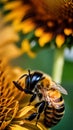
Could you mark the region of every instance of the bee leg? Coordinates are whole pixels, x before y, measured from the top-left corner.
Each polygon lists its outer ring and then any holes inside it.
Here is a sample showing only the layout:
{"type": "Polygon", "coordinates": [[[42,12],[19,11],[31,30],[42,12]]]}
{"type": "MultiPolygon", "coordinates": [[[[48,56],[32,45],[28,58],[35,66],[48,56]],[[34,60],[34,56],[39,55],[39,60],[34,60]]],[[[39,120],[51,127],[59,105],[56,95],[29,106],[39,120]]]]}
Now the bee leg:
{"type": "Polygon", "coordinates": [[[33,94],[31,97],[28,105],[29,105],[35,100],[36,96],[36,94],[33,94]]]}
{"type": "Polygon", "coordinates": [[[17,88],[21,91],[25,91],[24,90],[21,86],[20,83],[19,85],[17,81],[13,81],[13,83],[16,87],[17,88]]]}
{"type": "Polygon", "coordinates": [[[39,106],[42,102],[43,101],[39,102],[35,104],[35,108],[39,106]]]}
{"type": "Polygon", "coordinates": [[[38,113],[33,113],[28,117],[24,119],[27,120],[31,121],[36,118],[37,114],[38,113]]]}
{"type": "Polygon", "coordinates": [[[34,125],[37,125],[39,119],[41,114],[39,113],[37,116],[36,124],[34,125]]]}
{"type": "Polygon", "coordinates": [[[34,93],[32,91],[25,88],[24,87],[24,92],[27,94],[33,95],[34,93]]]}
{"type": "Polygon", "coordinates": [[[38,93],[39,100],[41,100],[43,96],[42,93],[38,93]]]}
{"type": "Polygon", "coordinates": [[[45,106],[45,101],[41,101],[39,104],[38,102],[36,106],[39,106],[38,112],[37,113],[33,113],[28,117],[24,119],[27,120],[31,121],[36,118],[37,119],[36,122],[36,126],[37,124],[41,114],[44,110],[45,106]]]}
{"type": "Polygon", "coordinates": [[[38,113],[42,113],[45,107],[45,103],[46,105],[45,101],[41,101],[40,105],[39,106],[38,113]]]}
{"type": "Polygon", "coordinates": [[[36,123],[36,126],[41,114],[44,110],[46,103],[45,101],[41,101],[40,104],[39,103],[36,105],[40,105],[39,106],[38,110],[37,114],[38,112],[36,123]]]}
{"type": "Polygon", "coordinates": [[[23,91],[27,94],[33,94],[33,92],[25,88],[22,88],[20,84],[16,81],[13,81],[13,82],[16,87],[17,88],[21,91],[23,91]]]}

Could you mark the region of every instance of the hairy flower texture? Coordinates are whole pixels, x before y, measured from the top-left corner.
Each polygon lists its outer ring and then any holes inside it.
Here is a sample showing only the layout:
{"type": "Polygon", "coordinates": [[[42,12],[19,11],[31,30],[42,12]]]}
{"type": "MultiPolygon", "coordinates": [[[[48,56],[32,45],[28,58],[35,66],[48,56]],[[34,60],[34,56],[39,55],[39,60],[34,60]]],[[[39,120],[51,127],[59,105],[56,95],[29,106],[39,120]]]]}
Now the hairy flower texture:
{"type": "Polygon", "coordinates": [[[8,11],[8,12],[5,17],[5,21],[7,22],[9,21],[13,21],[12,24],[14,27],[16,31],[22,31],[25,35],[24,34],[24,39],[21,46],[22,46],[23,51],[28,53],[33,56],[34,54],[30,51],[33,49],[34,49],[39,46],[40,47],[51,46],[55,46],[59,48],[60,48],[64,45],[71,47],[73,44],[73,0],[37,0],[11,0],[13,1],[7,0],[2,0],[3,3],[4,1],[4,11],[8,11]]]}
{"type": "MultiPolygon", "coordinates": [[[[13,85],[12,80],[16,79],[18,78],[21,73],[22,75],[22,70],[18,68],[13,68],[9,66],[6,65],[6,60],[0,60],[0,130],[47,130],[47,128],[45,128],[45,126],[40,122],[42,121],[39,121],[37,126],[35,126],[35,121],[30,122],[25,120],[25,117],[28,117],[29,114],[31,114],[31,112],[35,111],[34,106],[35,105],[29,105],[31,106],[26,105],[30,102],[28,102],[29,96],[28,96],[23,92],[21,92],[13,85]]],[[[24,88],[24,84],[23,82],[21,83],[20,81],[20,83],[24,88]]]]}

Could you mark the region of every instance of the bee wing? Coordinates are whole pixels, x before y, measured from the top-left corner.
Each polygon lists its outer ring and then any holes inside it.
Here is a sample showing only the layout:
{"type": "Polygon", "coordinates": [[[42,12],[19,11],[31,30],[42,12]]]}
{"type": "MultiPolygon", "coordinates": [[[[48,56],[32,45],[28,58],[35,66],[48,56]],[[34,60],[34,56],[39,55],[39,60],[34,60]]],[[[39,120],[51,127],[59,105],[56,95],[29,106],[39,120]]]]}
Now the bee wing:
{"type": "Polygon", "coordinates": [[[63,94],[68,95],[68,92],[65,90],[67,89],[65,89],[60,85],[59,84],[54,82],[55,83],[51,86],[54,88],[58,90],[63,94]]]}

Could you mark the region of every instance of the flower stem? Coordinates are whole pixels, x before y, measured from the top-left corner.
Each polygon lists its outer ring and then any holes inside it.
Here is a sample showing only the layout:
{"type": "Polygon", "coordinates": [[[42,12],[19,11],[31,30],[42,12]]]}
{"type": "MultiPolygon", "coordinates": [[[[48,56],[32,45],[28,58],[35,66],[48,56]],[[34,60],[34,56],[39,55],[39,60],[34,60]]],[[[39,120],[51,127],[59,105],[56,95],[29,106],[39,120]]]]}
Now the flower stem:
{"type": "Polygon", "coordinates": [[[59,49],[57,48],[55,51],[54,58],[53,71],[52,76],[53,80],[59,83],[61,83],[62,79],[63,70],[64,62],[64,47],[59,49]]]}

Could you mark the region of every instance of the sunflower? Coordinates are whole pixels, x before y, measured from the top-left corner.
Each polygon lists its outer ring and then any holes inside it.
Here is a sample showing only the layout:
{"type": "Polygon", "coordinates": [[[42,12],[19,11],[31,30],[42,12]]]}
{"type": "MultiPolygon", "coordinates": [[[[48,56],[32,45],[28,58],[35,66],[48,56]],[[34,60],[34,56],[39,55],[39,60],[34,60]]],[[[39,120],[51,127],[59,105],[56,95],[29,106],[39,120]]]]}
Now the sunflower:
{"type": "MultiPolygon", "coordinates": [[[[25,120],[25,117],[27,117],[29,112],[29,115],[34,109],[34,105],[27,106],[29,97],[23,92],[21,92],[13,85],[12,80],[17,79],[20,74],[22,74],[23,71],[19,68],[12,68],[11,66],[7,65],[6,60],[7,59],[1,60],[0,58],[0,130],[47,130],[47,128],[40,122],[42,121],[39,121],[37,126],[35,126],[35,121],[30,122],[25,120]]],[[[23,86],[24,86],[23,82],[21,83],[19,83],[23,86]]]]}
{"type": "Polygon", "coordinates": [[[22,49],[23,51],[28,53],[28,54],[33,56],[35,54],[30,50],[36,50],[34,49],[40,47],[40,48],[44,47],[48,47],[48,46],[60,48],[65,45],[65,46],[70,47],[73,45],[73,0],[51,0],[53,1],[47,0],[26,0],[2,0],[2,2],[4,6],[3,10],[4,12],[6,11],[4,19],[6,23],[7,22],[12,21],[12,24],[14,28],[17,32],[21,30],[24,35],[24,39],[21,44],[22,49]]]}

